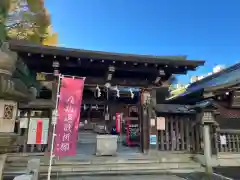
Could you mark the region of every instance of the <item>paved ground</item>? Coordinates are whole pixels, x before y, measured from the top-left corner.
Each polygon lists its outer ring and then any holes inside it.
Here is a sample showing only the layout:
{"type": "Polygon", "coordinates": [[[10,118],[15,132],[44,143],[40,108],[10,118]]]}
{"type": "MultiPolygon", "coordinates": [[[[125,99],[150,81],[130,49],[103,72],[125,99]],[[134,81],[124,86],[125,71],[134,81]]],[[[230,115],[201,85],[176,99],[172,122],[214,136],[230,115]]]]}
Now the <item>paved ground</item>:
{"type": "Polygon", "coordinates": [[[214,168],[214,172],[222,175],[233,179],[236,180],[240,180],[240,167],[217,167],[219,168],[214,168]]]}
{"type": "Polygon", "coordinates": [[[206,174],[202,173],[189,173],[189,174],[165,175],[128,175],[106,176],[87,176],[71,177],[51,179],[54,180],[239,180],[239,178],[236,179],[226,178],[222,176],[215,176],[217,175],[207,176],[206,174]]]}
{"type": "Polygon", "coordinates": [[[118,175],[120,176],[100,176],[96,177],[88,176],[76,177],[72,177],[61,179],[58,180],[183,180],[185,179],[174,175],[140,175],[134,175],[124,176],[118,175]]]}
{"type": "Polygon", "coordinates": [[[187,174],[178,174],[179,177],[181,177],[186,180],[240,180],[238,179],[234,179],[224,176],[220,174],[215,173],[210,176],[205,174],[206,173],[191,173],[187,174]]]}

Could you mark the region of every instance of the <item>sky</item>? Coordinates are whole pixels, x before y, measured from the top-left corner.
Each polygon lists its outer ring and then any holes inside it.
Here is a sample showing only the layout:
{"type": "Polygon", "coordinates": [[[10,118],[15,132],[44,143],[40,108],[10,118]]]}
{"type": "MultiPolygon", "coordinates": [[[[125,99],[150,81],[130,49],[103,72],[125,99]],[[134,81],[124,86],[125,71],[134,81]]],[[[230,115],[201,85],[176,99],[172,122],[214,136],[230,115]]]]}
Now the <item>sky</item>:
{"type": "Polygon", "coordinates": [[[206,60],[205,66],[199,68],[194,72],[188,73],[188,75],[178,77],[180,83],[188,83],[191,75],[202,75],[212,71],[213,67],[219,64],[229,66],[240,61],[240,0],[143,0],[49,0],[45,0],[45,5],[49,10],[54,31],[58,32],[60,45],[66,47],[93,50],[138,54],[161,55],[187,55],[189,60],[206,60]]]}

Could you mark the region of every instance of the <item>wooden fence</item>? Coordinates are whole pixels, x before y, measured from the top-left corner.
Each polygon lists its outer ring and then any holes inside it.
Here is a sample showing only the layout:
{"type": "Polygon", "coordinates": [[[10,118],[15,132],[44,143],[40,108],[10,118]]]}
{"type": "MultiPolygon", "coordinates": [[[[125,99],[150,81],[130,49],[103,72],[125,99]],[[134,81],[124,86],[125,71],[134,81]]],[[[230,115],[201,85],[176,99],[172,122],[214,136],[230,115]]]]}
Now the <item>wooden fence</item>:
{"type": "Polygon", "coordinates": [[[160,151],[174,151],[195,152],[197,153],[202,152],[202,132],[200,124],[196,122],[195,117],[196,116],[180,115],[167,115],[169,116],[165,116],[165,130],[162,130],[158,131],[158,143],[159,147],[158,147],[160,151]]]}

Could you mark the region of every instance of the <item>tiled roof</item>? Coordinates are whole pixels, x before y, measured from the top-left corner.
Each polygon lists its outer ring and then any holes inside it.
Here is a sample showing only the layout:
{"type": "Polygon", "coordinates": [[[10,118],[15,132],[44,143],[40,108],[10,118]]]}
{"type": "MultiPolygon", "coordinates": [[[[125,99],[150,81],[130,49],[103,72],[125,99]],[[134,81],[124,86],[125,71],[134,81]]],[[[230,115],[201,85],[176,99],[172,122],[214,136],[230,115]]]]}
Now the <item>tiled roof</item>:
{"type": "Polygon", "coordinates": [[[217,107],[221,117],[226,118],[232,119],[239,118],[240,120],[240,109],[235,109],[226,107],[224,103],[216,103],[217,107]]]}
{"type": "Polygon", "coordinates": [[[192,109],[191,106],[188,106],[176,104],[158,104],[155,106],[155,110],[160,113],[193,113],[196,111],[192,109]]]}
{"type": "Polygon", "coordinates": [[[217,122],[221,129],[239,129],[240,127],[240,118],[232,118],[222,117],[220,116],[216,118],[216,122],[217,122]]]}
{"type": "Polygon", "coordinates": [[[193,93],[197,91],[203,90],[205,88],[213,87],[226,84],[232,83],[236,82],[236,84],[240,83],[240,63],[238,64],[233,65],[235,66],[230,67],[222,72],[217,73],[205,78],[190,85],[186,90],[186,91],[179,95],[180,97],[193,93]]]}

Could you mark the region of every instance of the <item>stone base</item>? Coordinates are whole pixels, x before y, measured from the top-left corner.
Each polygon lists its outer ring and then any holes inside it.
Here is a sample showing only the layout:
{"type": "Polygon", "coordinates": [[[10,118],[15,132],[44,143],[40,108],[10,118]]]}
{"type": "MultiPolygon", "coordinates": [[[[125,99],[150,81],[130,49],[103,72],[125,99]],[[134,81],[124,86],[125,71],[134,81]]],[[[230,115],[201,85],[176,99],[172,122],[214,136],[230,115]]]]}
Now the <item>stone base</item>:
{"type": "Polygon", "coordinates": [[[18,146],[15,143],[18,137],[18,135],[13,133],[0,133],[0,153],[7,153],[16,152],[18,150],[18,146]]]}
{"type": "Polygon", "coordinates": [[[112,135],[97,135],[96,140],[97,138],[96,155],[101,156],[115,156],[117,153],[117,146],[118,136],[112,135]]]}

